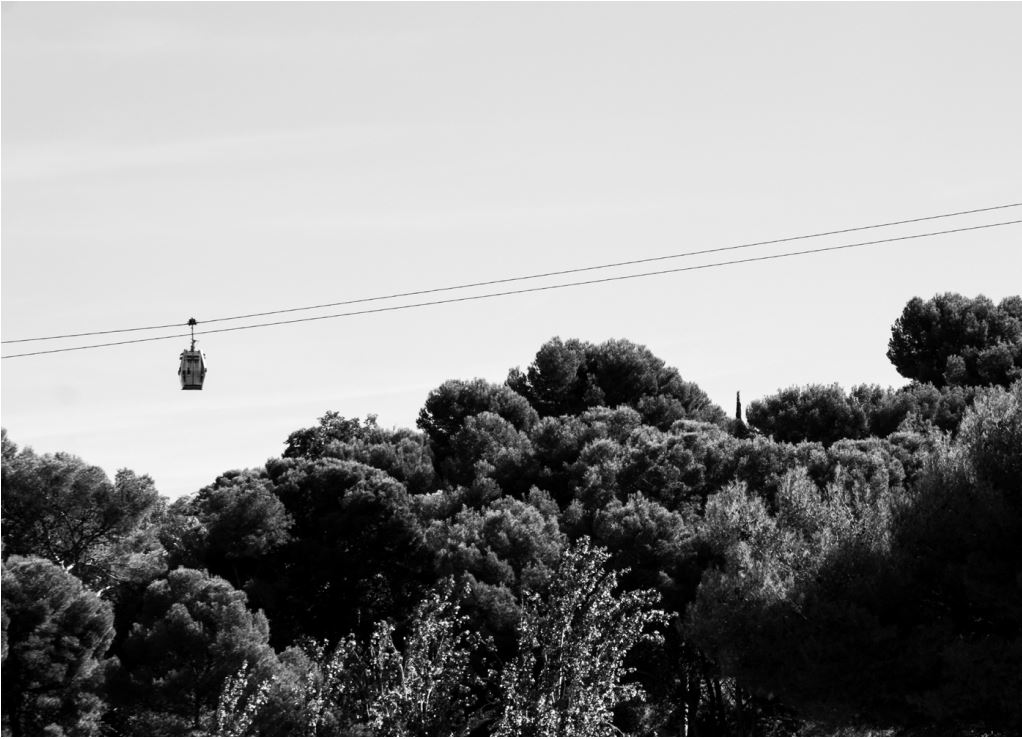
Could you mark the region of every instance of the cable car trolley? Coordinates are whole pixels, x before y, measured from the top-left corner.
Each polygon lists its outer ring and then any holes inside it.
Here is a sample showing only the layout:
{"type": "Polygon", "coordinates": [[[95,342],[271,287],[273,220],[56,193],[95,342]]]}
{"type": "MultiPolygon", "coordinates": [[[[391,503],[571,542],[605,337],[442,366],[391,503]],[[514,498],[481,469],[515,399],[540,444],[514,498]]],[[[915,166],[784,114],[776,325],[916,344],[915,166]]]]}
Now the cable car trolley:
{"type": "Polygon", "coordinates": [[[188,322],[192,332],[190,349],[182,350],[178,373],[180,378],[182,390],[202,390],[204,378],[207,370],[203,353],[195,348],[194,328],[198,321],[191,317],[188,322]]]}

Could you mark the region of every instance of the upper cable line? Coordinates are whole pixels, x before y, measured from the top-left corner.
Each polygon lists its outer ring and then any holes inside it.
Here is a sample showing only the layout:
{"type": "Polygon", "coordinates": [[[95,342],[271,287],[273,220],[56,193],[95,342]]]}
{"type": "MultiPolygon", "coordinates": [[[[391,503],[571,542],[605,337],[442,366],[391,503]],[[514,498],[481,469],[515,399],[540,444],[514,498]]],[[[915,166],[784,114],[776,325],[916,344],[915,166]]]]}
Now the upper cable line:
{"type": "MultiPolygon", "coordinates": [[[[814,254],[978,230],[1018,224],[1022,224],[1022,219],[919,234],[915,234],[806,250],[759,256],[742,259],[625,275],[619,275],[588,280],[459,297],[394,306],[387,306],[343,313],[292,319],[194,332],[194,335],[213,334],[345,317],[397,311],[436,305],[457,303],[511,295],[537,292],[661,275],[814,254]]],[[[0,359],[42,355],[137,343],[175,339],[189,336],[189,334],[175,334],[90,345],[37,351],[3,356],[0,359]]]]}
{"type": "MultiPolygon", "coordinates": [[[[614,268],[778,244],[906,224],[1000,210],[1022,206],[1020,202],[867,225],[740,244],[595,265],[432,288],[290,308],[205,319],[201,323],[217,323],[372,302],[524,281],[614,268]]],[[[22,343],[177,328],[184,328],[187,324],[178,323],[62,334],[0,341],[4,344],[22,343]]],[[[126,341],[107,344],[131,343],[126,341]]]]}

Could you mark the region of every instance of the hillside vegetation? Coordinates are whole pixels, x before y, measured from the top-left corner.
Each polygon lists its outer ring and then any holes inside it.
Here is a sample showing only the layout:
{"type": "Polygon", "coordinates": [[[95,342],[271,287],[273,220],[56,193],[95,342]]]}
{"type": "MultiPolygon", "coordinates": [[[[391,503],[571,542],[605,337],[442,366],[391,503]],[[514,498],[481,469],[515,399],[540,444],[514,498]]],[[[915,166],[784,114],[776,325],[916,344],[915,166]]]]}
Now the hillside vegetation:
{"type": "Polygon", "coordinates": [[[620,339],[598,344],[553,338],[502,384],[453,378],[428,394],[413,431],[330,413],[286,438],[283,454],[259,467],[226,472],[194,494],[169,503],[146,476],[122,469],[114,479],[70,454],[39,455],[3,437],[3,728],[6,735],[565,735],[1020,734],[1022,726],[1022,298],[988,301],[949,294],[910,301],[892,327],[888,356],[909,383],[901,387],[814,385],[783,389],[729,414],[645,347],[620,339]]]}

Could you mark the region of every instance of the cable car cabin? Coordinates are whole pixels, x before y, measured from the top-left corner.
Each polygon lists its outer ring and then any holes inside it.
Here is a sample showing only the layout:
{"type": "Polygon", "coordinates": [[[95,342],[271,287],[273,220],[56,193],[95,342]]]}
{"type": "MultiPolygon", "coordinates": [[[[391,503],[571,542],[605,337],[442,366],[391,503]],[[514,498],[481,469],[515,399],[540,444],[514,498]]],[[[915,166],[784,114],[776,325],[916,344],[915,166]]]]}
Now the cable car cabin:
{"type": "Polygon", "coordinates": [[[206,368],[202,352],[194,349],[182,351],[180,358],[179,374],[181,382],[182,390],[201,390],[206,372],[206,368]]]}

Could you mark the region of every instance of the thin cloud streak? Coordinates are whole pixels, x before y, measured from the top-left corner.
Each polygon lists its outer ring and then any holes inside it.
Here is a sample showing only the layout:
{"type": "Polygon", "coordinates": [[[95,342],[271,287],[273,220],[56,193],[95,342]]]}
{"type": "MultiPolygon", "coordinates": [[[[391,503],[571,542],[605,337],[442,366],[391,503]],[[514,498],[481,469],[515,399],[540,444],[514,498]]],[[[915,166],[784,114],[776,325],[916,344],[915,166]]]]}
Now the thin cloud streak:
{"type": "Polygon", "coordinates": [[[239,161],[249,165],[255,162],[272,160],[296,145],[303,145],[312,148],[328,141],[333,145],[346,141],[354,149],[361,137],[371,132],[378,133],[378,129],[352,126],[346,129],[338,127],[324,127],[283,131],[254,132],[142,145],[95,145],[91,147],[69,142],[23,143],[15,147],[9,147],[3,163],[3,179],[5,183],[70,177],[159,167],[190,170],[198,163],[214,163],[228,161],[239,161]]]}

